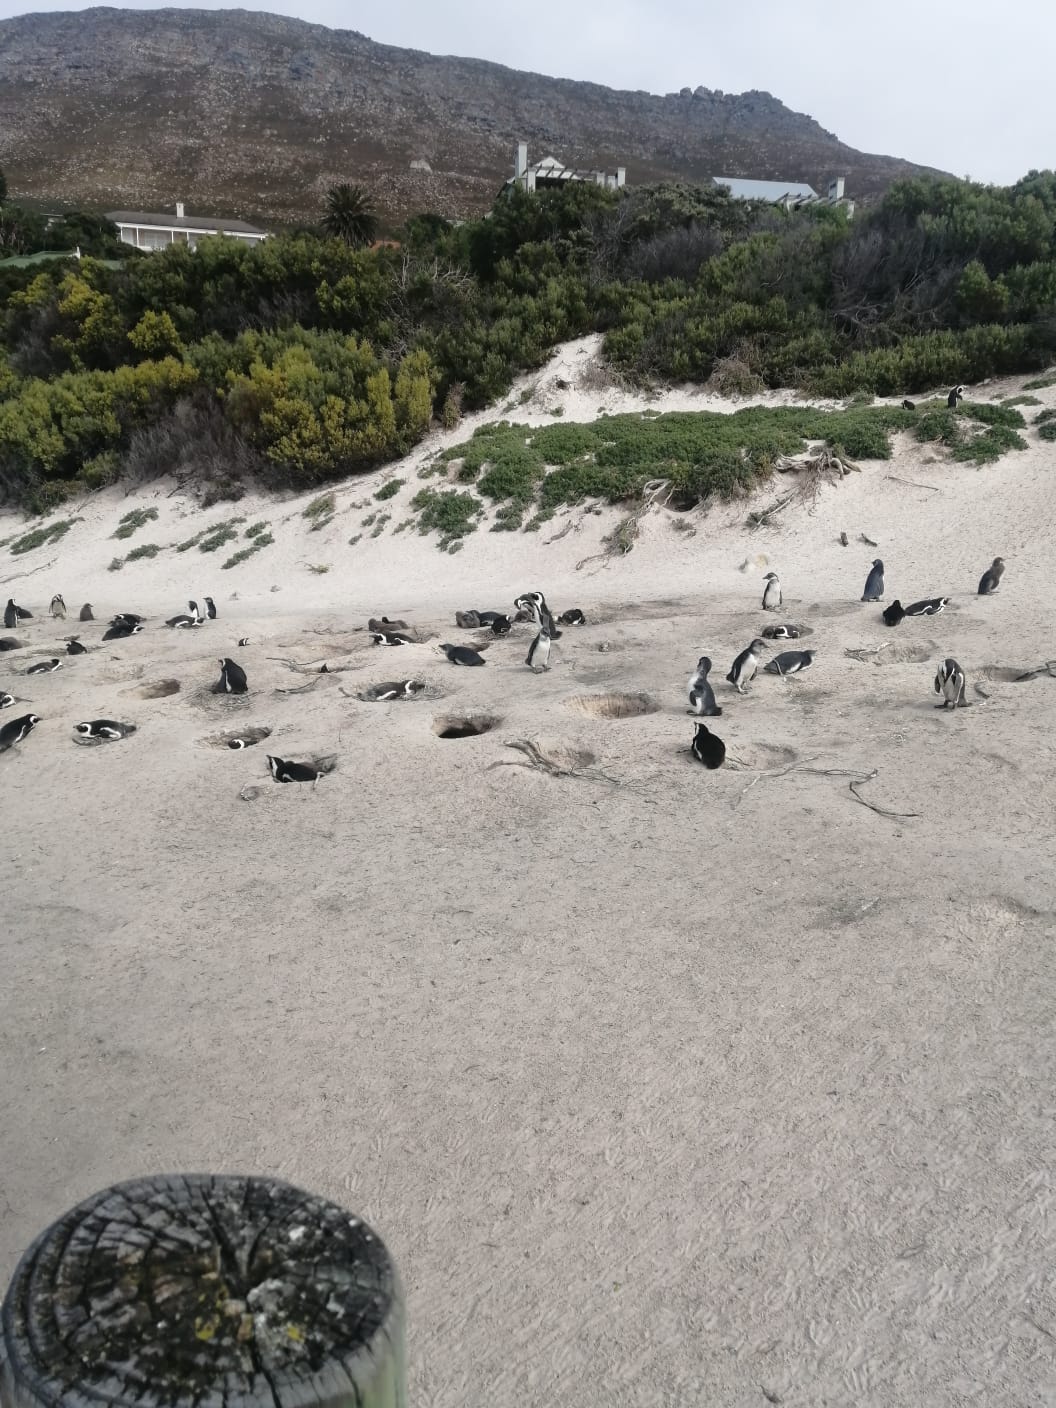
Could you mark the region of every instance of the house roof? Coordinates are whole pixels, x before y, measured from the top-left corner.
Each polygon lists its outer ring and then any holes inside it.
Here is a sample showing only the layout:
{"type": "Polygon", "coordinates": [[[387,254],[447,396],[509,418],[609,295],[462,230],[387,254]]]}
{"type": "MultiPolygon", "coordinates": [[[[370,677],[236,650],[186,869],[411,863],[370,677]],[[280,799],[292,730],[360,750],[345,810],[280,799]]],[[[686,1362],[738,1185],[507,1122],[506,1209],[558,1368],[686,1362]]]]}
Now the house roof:
{"type": "Polygon", "coordinates": [[[267,232],[249,223],[233,219],[220,219],[208,217],[186,216],[180,217],[173,214],[123,211],[106,212],[105,218],[118,225],[148,227],[164,229],[179,229],[196,232],[240,233],[264,236],[267,232]]]}
{"type": "Polygon", "coordinates": [[[803,183],[733,178],[719,176],[713,178],[714,184],[726,187],[734,198],[748,200],[753,199],[774,203],[787,198],[796,201],[807,201],[819,199],[818,194],[809,184],[803,183]]]}

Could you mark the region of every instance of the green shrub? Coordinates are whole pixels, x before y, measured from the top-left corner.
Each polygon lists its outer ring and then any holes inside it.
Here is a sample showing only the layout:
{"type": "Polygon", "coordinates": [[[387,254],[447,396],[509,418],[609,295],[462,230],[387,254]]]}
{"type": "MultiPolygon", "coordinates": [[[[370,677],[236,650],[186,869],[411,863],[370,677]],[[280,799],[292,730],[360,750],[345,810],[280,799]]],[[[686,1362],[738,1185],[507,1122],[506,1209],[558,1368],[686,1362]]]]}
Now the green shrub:
{"type": "Polygon", "coordinates": [[[1031,391],[1047,389],[1056,385],[1056,374],[1051,374],[1028,381],[1024,383],[1024,391],[1031,391]]]}
{"type": "Polygon", "coordinates": [[[260,550],[273,543],[274,539],[270,533],[263,531],[267,524],[253,525],[259,530],[252,535],[252,540],[248,546],[240,550],[223,562],[222,570],[230,569],[238,565],[260,550]]]}
{"type": "Polygon", "coordinates": [[[134,509],[123,515],[119,522],[119,526],[112,536],[118,539],[126,539],[130,537],[140,528],[144,526],[149,522],[157,520],[159,515],[157,508],[153,507],[134,509]]]}
{"type": "Polygon", "coordinates": [[[458,492],[423,489],[416,494],[412,501],[412,507],[418,510],[419,533],[426,534],[434,531],[440,535],[440,547],[445,550],[453,540],[460,538],[476,530],[476,521],[483,509],[481,501],[471,494],[458,492]]]}
{"type": "Polygon", "coordinates": [[[1035,406],[1042,404],[1040,398],[1030,395],[1025,395],[1021,394],[1002,399],[1000,404],[1005,407],[1015,407],[1021,405],[1035,406]]]}
{"type": "Polygon", "coordinates": [[[1038,413],[1034,420],[1034,425],[1040,425],[1056,418],[1056,408],[1049,408],[1038,413]]]}
{"type": "Polygon", "coordinates": [[[1049,421],[1039,429],[1039,438],[1049,442],[1056,441],[1056,422],[1049,421]]]}
{"type": "Polygon", "coordinates": [[[150,559],[156,557],[161,550],[159,545],[150,543],[139,545],[126,556],[125,562],[131,562],[145,558],[150,559]]]}
{"type": "Polygon", "coordinates": [[[61,540],[76,523],[81,521],[80,517],[56,521],[31,530],[10,543],[9,551],[13,555],[22,555],[31,551],[38,547],[55,543],[61,540]]]}
{"type": "Polygon", "coordinates": [[[373,497],[377,500],[386,500],[392,497],[396,494],[406,481],[395,477],[384,484],[375,492],[373,497]]]}
{"type": "Polygon", "coordinates": [[[336,502],[335,497],[331,492],[320,496],[309,503],[302,511],[302,517],[311,521],[313,531],[320,529],[333,518],[336,508],[336,502]]]}
{"type": "Polygon", "coordinates": [[[270,526],[268,521],[264,520],[259,520],[243,531],[243,536],[248,539],[256,538],[265,532],[266,529],[270,526]]]}
{"type": "Polygon", "coordinates": [[[953,459],[974,463],[978,465],[995,462],[1011,449],[1026,450],[1027,442],[1014,430],[1004,425],[996,424],[990,426],[985,432],[972,438],[957,446],[953,452],[953,459]]]}

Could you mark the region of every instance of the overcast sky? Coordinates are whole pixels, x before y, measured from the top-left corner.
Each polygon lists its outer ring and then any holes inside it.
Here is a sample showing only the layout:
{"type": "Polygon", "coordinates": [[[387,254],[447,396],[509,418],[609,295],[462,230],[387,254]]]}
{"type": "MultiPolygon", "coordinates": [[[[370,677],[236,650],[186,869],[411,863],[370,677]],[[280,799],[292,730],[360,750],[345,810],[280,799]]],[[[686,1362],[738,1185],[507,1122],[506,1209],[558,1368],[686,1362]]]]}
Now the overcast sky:
{"type": "MultiPolygon", "coordinates": [[[[720,5],[713,0],[524,0],[520,5],[481,0],[248,0],[242,8],[268,10],[335,27],[358,30],[381,42],[438,53],[477,57],[553,75],[660,93],[701,85],[726,92],[766,89],[795,110],[807,112],[846,143],[868,152],[895,155],[983,181],[1011,182],[1031,168],[1056,168],[1056,0],[839,0],[740,0],[720,5]]],[[[37,5],[0,0],[0,18],[41,9],[64,10],[87,8],[69,0],[41,0],[37,5]]],[[[162,8],[159,4],[111,2],[126,8],[162,8]]],[[[181,8],[231,8],[201,0],[181,8]]]]}

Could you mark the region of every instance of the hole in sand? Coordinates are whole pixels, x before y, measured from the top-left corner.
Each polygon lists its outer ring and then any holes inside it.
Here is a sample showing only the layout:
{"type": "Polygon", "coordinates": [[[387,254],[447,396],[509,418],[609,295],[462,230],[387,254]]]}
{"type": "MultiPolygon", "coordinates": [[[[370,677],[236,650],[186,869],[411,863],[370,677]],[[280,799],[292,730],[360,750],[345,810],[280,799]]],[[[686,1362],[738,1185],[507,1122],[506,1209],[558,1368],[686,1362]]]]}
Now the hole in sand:
{"type": "MultiPolygon", "coordinates": [[[[1026,682],[1031,679],[1045,677],[1046,672],[1045,667],[1009,667],[997,665],[985,665],[979,667],[976,673],[985,680],[996,682],[1026,682]]],[[[1050,676],[1056,674],[1056,662],[1049,662],[1047,672],[1050,676]]]]}
{"type": "Polygon", "coordinates": [[[886,645],[874,655],[867,657],[877,666],[905,663],[919,663],[942,658],[943,652],[935,641],[923,644],[902,644],[886,645]]]}
{"type": "Polygon", "coordinates": [[[180,693],[181,686],[179,681],[174,679],[159,679],[122,691],[123,694],[146,700],[162,698],[180,693]]]}
{"type": "Polygon", "coordinates": [[[764,771],[788,765],[797,761],[800,754],[790,747],[760,743],[736,747],[736,760],[752,770],[764,771]]]}
{"type": "Polygon", "coordinates": [[[502,716],[483,714],[473,715],[443,715],[436,718],[433,724],[434,733],[441,739],[459,739],[477,736],[489,732],[502,722],[502,716]]]}
{"type": "Polygon", "coordinates": [[[272,729],[266,726],[248,726],[244,728],[228,730],[200,739],[199,743],[203,746],[234,751],[242,748],[254,746],[270,736],[272,729]]]}
{"type": "Polygon", "coordinates": [[[646,715],[659,712],[660,706],[645,693],[625,693],[611,692],[597,695],[582,695],[574,696],[565,701],[567,707],[576,712],[589,717],[615,720],[646,715]]]}

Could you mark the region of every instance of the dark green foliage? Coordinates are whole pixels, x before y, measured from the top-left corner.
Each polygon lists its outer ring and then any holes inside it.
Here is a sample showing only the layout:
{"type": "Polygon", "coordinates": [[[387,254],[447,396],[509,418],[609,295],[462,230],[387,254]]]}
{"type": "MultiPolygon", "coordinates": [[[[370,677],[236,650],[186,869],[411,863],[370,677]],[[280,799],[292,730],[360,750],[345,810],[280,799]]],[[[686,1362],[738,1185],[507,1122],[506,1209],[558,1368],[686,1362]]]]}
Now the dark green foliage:
{"type": "Polygon", "coordinates": [[[993,424],[983,434],[972,437],[956,447],[953,452],[953,459],[974,463],[978,465],[994,462],[999,459],[1008,451],[1013,449],[1022,450],[1027,449],[1027,442],[1015,431],[1002,424],[993,424]]]}
{"type": "Polygon", "coordinates": [[[131,510],[120,519],[119,526],[112,536],[118,539],[125,539],[130,537],[140,528],[150,522],[158,519],[158,508],[150,507],[131,510]]]}
{"type": "Polygon", "coordinates": [[[377,500],[386,500],[392,497],[396,494],[406,481],[397,477],[388,481],[384,484],[375,492],[373,497],[377,500]]]}
{"type": "Polygon", "coordinates": [[[309,520],[311,524],[311,531],[316,531],[326,526],[333,518],[336,508],[336,501],[333,494],[325,494],[311,501],[302,511],[302,517],[309,520]]]}
{"type": "Polygon", "coordinates": [[[258,551],[273,543],[274,539],[270,533],[263,531],[267,525],[262,523],[252,527],[258,531],[247,530],[246,535],[252,538],[250,545],[240,550],[227,559],[221,566],[225,570],[235,567],[258,551]]]}
{"type": "Polygon", "coordinates": [[[362,187],[345,183],[333,187],[327,192],[325,213],[322,220],[322,226],[329,234],[343,241],[351,247],[359,247],[370,244],[376,236],[378,220],[370,196],[362,187]]]}
{"type": "Polygon", "coordinates": [[[436,532],[440,534],[440,549],[447,549],[453,541],[475,531],[477,526],[476,519],[482,511],[481,501],[471,494],[452,491],[440,491],[427,488],[419,491],[412,500],[412,507],[418,510],[419,531],[423,533],[436,532]]]}
{"type": "Polygon", "coordinates": [[[1056,422],[1048,422],[1039,429],[1039,438],[1049,442],[1056,441],[1056,422]]]}
{"type": "Polygon", "coordinates": [[[161,550],[160,545],[149,543],[140,545],[127,554],[125,561],[126,563],[146,558],[148,559],[156,557],[161,550]]]}
{"type": "Polygon", "coordinates": [[[251,539],[255,538],[264,533],[269,526],[268,521],[260,520],[251,525],[244,530],[244,537],[251,539]]]}
{"type": "Polygon", "coordinates": [[[238,537],[235,523],[243,520],[235,520],[229,524],[223,525],[202,537],[197,544],[199,551],[206,553],[215,551],[222,546],[238,537]]]}
{"type": "Polygon", "coordinates": [[[1002,399],[1001,406],[1014,407],[1022,405],[1034,406],[1042,404],[1041,399],[1031,395],[1021,394],[1002,399]]]}
{"type": "Polygon", "coordinates": [[[58,520],[31,530],[10,543],[9,550],[12,555],[22,555],[38,547],[58,542],[81,519],[73,518],[64,520],[58,520]]]}
{"type": "Polygon", "coordinates": [[[1056,418],[1056,408],[1049,408],[1038,413],[1034,420],[1034,424],[1041,425],[1056,418]]]}
{"type": "Polygon", "coordinates": [[[1056,385],[1056,374],[1036,378],[1024,383],[1024,391],[1030,391],[1046,389],[1056,385]]]}

